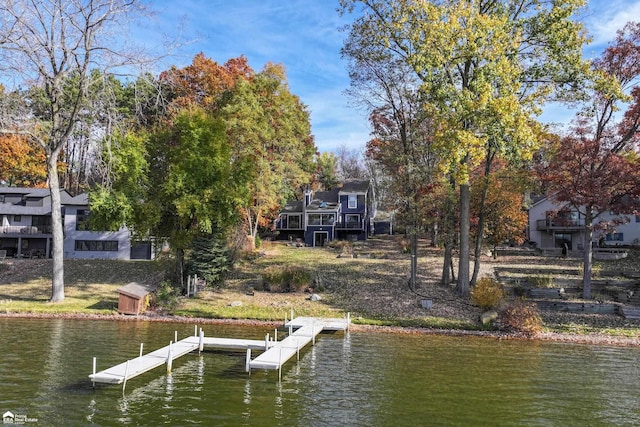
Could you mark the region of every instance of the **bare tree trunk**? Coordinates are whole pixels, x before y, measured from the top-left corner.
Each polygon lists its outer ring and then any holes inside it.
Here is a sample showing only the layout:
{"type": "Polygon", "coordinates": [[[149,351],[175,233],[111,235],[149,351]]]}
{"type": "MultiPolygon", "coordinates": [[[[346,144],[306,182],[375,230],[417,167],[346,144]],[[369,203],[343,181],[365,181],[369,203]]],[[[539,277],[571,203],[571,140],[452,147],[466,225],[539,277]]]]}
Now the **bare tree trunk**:
{"type": "Polygon", "coordinates": [[[458,271],[458,279],[456,289],[457,293],[464,297],[469,296],[469,285],[470,245],[470,187],[468,183],[460,184],[460,218],[459,222],[460,226],[460,247],[458,271]]]}
{"type": "Polygon", "coordinates": [[[593,237],[593,219],[592,210],[588,207],[585,218],[585,241],[583,264],[583,299],[591,299],[591,286],[592,264],[592,255],[593,251],[592,247],[593,237]]]}
{"type": "Polygon", "coordinates": [[[452,245],[448,238],[444,245],[444,254],[442,274],[441,283],[443,285],[449,285],[451,282],[450,266],[452,261],[452,245]]]}
{"type": "Polygon", "coordinates": [[[411,266],[410,286],[411,290],[415,291],[417,284],[417,246],[418,248],[417,239],[417,230],[414,224],[412,230],[410,237],[411,266]]]}
{"type": "Polygon", "coordinates": [[[480,268],[480,261],[483,239],[484,226],[486,213],[485,208],[489,185],[489,176],[491,172],[491,166],[496,152],[489,146],[487,150],[487,154],[484,174],[483,185],[479,210],[479,217],[475,242],[473,275],[470,282],[471,286],[475,285],[480,268]]]}
{"type": "Polygon", "coordinates": [[[64,288],[64,263],[63,259],[64,251],[64,238],[61,208],[61,196],[57,169],[58,151],[47,154],[47,167],[49,179],[49,186],[50,192],[53,242],[52,247],[52,259],[53,263],[52,274],[52,291],[51,302],[58,302],[63,301],[65,297],[64,288]]]}
{"type": "Polygon", "coordinates": [[[450,192],[447,196],[443,211],[442,220],[443,229],[441,230],[444,237],[444,254],[441,284],[447,287],[456,278],[452,269],[453,259],[454,234],[456,218],[455,211],[455,203],[454,199],[455,189],[455,183],[452,177],[449,178],[450,189],[449,187],[450,192]]]}

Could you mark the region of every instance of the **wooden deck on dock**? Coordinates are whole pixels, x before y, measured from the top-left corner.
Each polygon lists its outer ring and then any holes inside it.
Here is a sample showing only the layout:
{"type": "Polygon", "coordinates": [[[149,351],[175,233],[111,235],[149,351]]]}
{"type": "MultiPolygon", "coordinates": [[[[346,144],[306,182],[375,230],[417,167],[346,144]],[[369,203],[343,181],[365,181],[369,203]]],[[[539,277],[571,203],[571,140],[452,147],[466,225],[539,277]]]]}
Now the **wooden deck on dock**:
{"type": "Polygon", "coordinates": [[[270,340],[268,335],[262,340],[206,337],[201,329],[200,336],[194,335],[175,342],[147,354],[142,355],[142,345],[140,356],[99,372],[95,372],[96,361],[94,357],[94,373],[88,376],[93,383],[122,384],[128,380],[156,368],[166,364],[169,373],[172,361],[182,356],[195,351],[210,348],[236,350],[245,350],[247,354],[246,368],[250,373],[250,369],[280,370],[283,364],[297,354],[302,348],[310,343],[314,343],[317,335],[324,331],[347,331],[350,321],[349,317],[342,319],[298,317],[284,324],[289,330],[289,335],[281,341],[270,340]],[[251,361],[251,350],[264,351],[251,361]]]}

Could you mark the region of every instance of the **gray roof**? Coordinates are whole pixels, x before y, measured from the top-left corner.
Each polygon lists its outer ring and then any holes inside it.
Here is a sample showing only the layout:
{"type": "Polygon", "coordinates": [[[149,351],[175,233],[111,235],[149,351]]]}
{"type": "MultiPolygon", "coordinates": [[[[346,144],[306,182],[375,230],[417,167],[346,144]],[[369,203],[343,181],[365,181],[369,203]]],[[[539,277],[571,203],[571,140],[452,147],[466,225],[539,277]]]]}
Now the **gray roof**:
{"type": "Polygon", "coordinates": [[[368,190],[371,183],[367,180],[351,180],[349,181],[345,181],[341,187],[337,187],[340,193],[367,193],[368,190]]]}
{"type": "Polygon", "coordinates": [[[0,194],[14,195],[18,194],[19,195],[26,195],[32,197],[44,197],[50,194],[48,188],[35,188],[13,187],[0,187],[0,194]]]}
{"type": "Polygon", "coordinates": [[[310,210],[327,210],[332,211],[337,209],[339,204],[338,189],[333,189],[329,191],[320,191],[315,193],[311,202],[306,209],[310,210]]]}
{"type": "MultiPolygon", "coordinates": [[[[50,199],[50,190],[46,188],[3,187],[0,187],[0,195],[17,195],[32,199],[37,199],[42,200],[42,206],[30,206],[22,204],[4,203],[0,203],[0,215],[47,215],[51,214],[50,199]]],[[[61,202],[62,205],[87,205],[87,196],[83,194],[72,198],[66,190],[60,190],[61,202]],[[84,201],[84,203],[79,202],[84,201]]]]}
{"type": "Polygon", "coordinates": [[[89,204],[89,200],[88,195],[87,193],[83,193],[71,198],[70,197],[68,201],[63,201],[63,204],[68,205],[84,206],[88,206],[89,204]]]}
{"type": "Polygon", "coordinates": [[[303,212],[303,202],[301,201],[291,201],[286,204],[281,212],[284,213],[299,213],[303,212]]]}

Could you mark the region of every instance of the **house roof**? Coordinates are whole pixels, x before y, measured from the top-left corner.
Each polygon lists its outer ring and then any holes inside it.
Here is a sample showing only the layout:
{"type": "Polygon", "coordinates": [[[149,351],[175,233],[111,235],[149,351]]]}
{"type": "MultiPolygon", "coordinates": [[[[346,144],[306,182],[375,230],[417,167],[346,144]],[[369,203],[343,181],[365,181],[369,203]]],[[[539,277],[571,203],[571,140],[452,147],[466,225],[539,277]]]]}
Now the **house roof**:
{"type": "Polygon", "coordinates": [[[86,193],[82,193],[63,202],[63,204],[68,205],[84,206],[88,206],[89,205],[89,201],[88,194],[86,193]]]}
{"type": "Polygon", "coordinates": [[[301,201],[290,201],[285,205],[282,211],[282,213],[299,213],[303,212],[303,202],[301,201]]]}
{"type": "Polygon", "coordinates": [[[36,188],[14,187],[0,187],[0,194],[13,195],[26,195],[30,197],[44,197],[49,195],[49,188],[36,188]]]}
{"type": "MultiPolygon", "coordinates": [[[[48,215],[51,213],[50,198],[50,190],[45,188],[4,187],[0,187],[0,195],[22,196],[22,198],[42,200],[41,206],[29,205],[21,202],[17,204],[11,203],[0,203],[0,214],[9,215],[48,215]]],[[[84,195],[79,195],[74,198],[64,189],[60,190],[61,202],[62,205],[87,204],[88,198],[84,195]],[[74,199],[78,202],[84,200],[86,203],[73,203],[74,199]]]]}
{"type": "Polygon", "coordinates": [[[124,294],[130,297],[140,299],[144,297],[151,292],[155,291],[156,286],[148,284],[141,284],[136,282],[132,282],[118,289],[119,294],[124,294]]]}
{"type": "Polygon", "coordinates": [[[350,180],[344,182],[342,186],[338,188],[339,193],[367,193],[368,190],[371,183],[367,180],[350,180]]]}
{"type": "Polygon", "coordinates": [[[331,189],[333,190],[316,192],[311,202],[307,207],[308,210],[318,210],[335,211],[338,207],[339,196],[338,189],[331,189]]]}

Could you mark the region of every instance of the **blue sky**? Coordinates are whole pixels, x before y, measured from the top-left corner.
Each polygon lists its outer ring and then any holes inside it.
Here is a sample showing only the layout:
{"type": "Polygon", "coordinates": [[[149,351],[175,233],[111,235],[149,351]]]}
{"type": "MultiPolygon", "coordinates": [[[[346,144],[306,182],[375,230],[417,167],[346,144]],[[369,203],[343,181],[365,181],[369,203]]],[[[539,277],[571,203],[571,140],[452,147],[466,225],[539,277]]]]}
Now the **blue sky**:
{"type": "MultiPolygon", "coordinates": [[[[200,52],[219,63],[244,54],[254,69],[260,70],[267,61],[285,65],[290,89],[307,105],[311,114],[312,129],[319,151],[334,151],[342,145],[352,149],[361,149],[369,138],[369,129],[365,113],[353,105],[343,92],[350,86],[345,62],[341,59],[340,52],[345,34],[338,29],[349,22],[350,16],[341,17],[337,11],[337,0],[153,0],[148,3],[156,13],[152,21],[153,35],[170,34],[192,42],[182,46],[176,54],[165,60],[165,66],[174,65],[181,67],[189,64],[194,56],[200,52]]],[[[599,0],[591,2],[581,18],[595,41],[584,50],[587,57],[597,56],[606,44],[615,37],[615,31],[631,20],[640,20],[640,0],[599,0]]],[[[563,106],[551,106],[546,107],[541,120],[547,122],[566,123],[573,115],[563,106]]]]}

